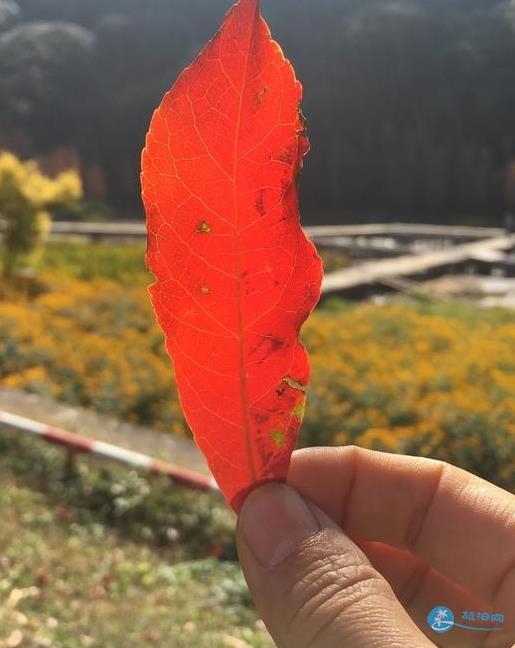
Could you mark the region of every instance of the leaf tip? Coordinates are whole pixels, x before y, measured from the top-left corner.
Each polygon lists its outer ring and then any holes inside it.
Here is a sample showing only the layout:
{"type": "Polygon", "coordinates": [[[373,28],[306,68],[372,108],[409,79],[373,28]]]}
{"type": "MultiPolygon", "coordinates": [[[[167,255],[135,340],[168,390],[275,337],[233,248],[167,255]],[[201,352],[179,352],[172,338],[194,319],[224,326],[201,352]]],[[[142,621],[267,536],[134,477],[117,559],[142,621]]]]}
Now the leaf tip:
{"type": "Polygon", "coordinates": [[[240,12],[243,14],[248,12],[248,16],[254,14],[254,18],[257,19],[260,15],[261,4],[260,0],[239,0],[234,6],[233,8],[235,12],[240,12]]]}

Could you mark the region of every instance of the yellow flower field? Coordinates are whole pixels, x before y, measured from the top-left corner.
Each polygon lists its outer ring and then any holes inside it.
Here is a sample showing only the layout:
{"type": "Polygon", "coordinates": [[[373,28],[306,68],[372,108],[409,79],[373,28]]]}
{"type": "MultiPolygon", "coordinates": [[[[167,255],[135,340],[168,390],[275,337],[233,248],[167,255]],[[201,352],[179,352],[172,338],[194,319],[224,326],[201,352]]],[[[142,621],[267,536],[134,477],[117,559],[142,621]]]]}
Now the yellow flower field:
{"type": "MultiPolygon", "coordinates": [[[[307,445],[354,443],[373,448],[439,458],[459,465],[511,489],[515,489],[515,317],[511,313],[451,310],[440,313],[406,304],[384,307],[364,305],[353,308],[319,308],[303,329],[303,339],[311,354],[313,374],[300,444],[307,445]]],[[[149,424],[175,434],[188,434],[178,403],[170,363],[164,352],[162,336],[151,311],[144,279],[123,283],[99,277],[86,281],[46,273],[42,277],[40,291],[35,297],[3,286],[0,296],[0,387],[30,390],[136,422],[149,424]]]]}
{"type": "Polygon", "coordinates": [[[514,320],[479,318],[475,321],[421,313],[406,304],[383,308],[365,304],[348,313],[335,314],[319,311],[306,328],[305,341],[311,352],[313,371],[310,400],[304,430],[304,442],[309,444],[352,443],[376,449],[433,457],[452,462],[509,488],[515,488],[515,328],[514,320]]]}

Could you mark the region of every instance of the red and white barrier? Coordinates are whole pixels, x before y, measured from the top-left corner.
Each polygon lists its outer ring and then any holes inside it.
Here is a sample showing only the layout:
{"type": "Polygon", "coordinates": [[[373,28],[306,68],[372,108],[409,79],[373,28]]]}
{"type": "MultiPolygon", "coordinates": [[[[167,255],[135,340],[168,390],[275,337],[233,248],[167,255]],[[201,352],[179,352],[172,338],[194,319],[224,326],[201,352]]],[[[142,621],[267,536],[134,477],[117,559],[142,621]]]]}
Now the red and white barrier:
{"type": "Polygon", "coordinates": [[[212,477],[164,462],[141,453],[65,431],[33,420],[0,410],[0,423],[39,437],[46,442],[65,447],[72,453],[83,454],[94,454],[142,470],[155,474],[162,474],[167,476],[175,483],[189,488],[221,495],[220,491],[215,481],[212,477]]]}

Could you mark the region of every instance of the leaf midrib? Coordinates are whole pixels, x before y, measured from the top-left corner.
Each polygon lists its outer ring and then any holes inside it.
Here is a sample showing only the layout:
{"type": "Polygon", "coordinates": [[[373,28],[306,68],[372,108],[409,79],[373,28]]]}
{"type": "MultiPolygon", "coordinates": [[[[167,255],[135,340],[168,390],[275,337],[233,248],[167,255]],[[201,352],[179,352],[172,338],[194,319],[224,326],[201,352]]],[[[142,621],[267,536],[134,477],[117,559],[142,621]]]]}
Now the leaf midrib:
{"type": "MultiPolygon", "coordinates": [[[[233,171],[233,194],[236,249],[236,292],[238,323],[238,346],[240,381],[240,399],[242,411],[244,436],[250,480],[252,484],[257,481],[257,473],[252,445],[250,413],[248,404],[247,381],[244,352],[242,297],[242,273],[238,207],[237,184],[238,151],[243,107],[243,101],[248,73],[251,46],[257,23],[257,15],[255,15],[250,33],[246,52],[237,121],[234,146],[233,171]]],[[[256,14],[259,14],[259,2],[256,2],[256,14]]]]}

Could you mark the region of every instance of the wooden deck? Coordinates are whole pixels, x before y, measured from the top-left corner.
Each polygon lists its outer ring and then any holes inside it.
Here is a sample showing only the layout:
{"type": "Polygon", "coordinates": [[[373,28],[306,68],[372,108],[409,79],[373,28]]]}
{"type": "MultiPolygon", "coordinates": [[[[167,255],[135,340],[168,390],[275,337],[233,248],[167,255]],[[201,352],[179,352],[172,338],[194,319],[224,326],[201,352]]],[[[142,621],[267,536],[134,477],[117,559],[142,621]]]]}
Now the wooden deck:
{"type": "Polygon", "coordinates": [[[324,278],[322,289],[324,295],[336,293],[398,277],[409,277],[427,273],[440,267],[450,266],[470,260],[479,260],[493,262],[502,260],[504,252],[509,251],[515,244],[515,236],[500,236],[493,238],[455,246],[444,250],[434,251],[416,255],[403,256],[393,259],[384,259],[363,263],[327,274],[324,278]]]}
{"type": "MultiPolygon", "coordinates": [[[[324,294],[344,292],[379,283],[385,283],[432,273],[440,268],[461,264],[469,260],[481,260],[488,263],[502,262],[505,253],[515,246],[515,237],[507,235],[499,228],[399,223],[380,223],[373,224],[310,226],[304,228],[307,234],[319,248],[351,249],[376,252],[379,258],[362,262],[347,268],[330,273],[325,276],[322,289],[324,294]],[[423,247],[435,247],[426,252],[423,247]]],[[[144,222],[75,222],[53,221],[51,228],[51,236],[75,236],[94,239],[146,239],[146,226],[144,222]]]]}
{"type": "Polygon", "coordinates": [[[377,224],[337,225],[306,227],[304,229],[308,236],[313,239],[339,237],[378,237],[413,238],[471,239],[471,240],[503,236],[504,232],[501,228],[478,227],[445,225],[434,225],[410,223],[379,223],[377,224]]]}

